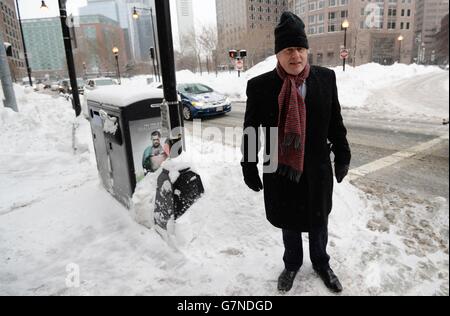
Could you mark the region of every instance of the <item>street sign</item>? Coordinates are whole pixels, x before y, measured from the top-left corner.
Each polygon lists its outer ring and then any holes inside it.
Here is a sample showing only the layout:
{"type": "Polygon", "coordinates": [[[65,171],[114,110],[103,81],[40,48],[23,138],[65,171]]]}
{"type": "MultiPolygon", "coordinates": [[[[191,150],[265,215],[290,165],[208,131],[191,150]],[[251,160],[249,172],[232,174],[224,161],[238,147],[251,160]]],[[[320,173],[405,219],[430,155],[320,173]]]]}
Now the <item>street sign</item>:
{"type": "Polygon", "coordinates": [[[340,58],[344,60],[347,59],[348,59],[349,55],[349,50],[347,49],[341,49],[340,56],[340,58]]]}
{"type": "Polygon", "coordinates": [[[244,67],[244,63],[243,60],[236,60],[236,64],[235,66],[237,71],[243,71],[244,67]]]}

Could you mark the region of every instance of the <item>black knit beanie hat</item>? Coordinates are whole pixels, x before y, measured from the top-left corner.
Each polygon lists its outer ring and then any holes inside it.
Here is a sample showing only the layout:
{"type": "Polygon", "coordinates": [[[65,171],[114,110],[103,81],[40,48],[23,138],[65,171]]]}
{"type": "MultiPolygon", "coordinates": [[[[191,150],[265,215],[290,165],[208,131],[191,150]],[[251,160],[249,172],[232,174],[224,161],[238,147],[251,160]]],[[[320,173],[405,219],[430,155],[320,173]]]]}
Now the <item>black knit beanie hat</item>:
{"type": "Polygon", "coordinates": [[[293,47],[300,47],[304,48],[309,49],[307,37],[305,31],[305,25],[303,21],[297,16],[291,12],[285,11],[282,15],[279,23],[275,29],[275,54],[276,54],[286,48],[293,47]]]}

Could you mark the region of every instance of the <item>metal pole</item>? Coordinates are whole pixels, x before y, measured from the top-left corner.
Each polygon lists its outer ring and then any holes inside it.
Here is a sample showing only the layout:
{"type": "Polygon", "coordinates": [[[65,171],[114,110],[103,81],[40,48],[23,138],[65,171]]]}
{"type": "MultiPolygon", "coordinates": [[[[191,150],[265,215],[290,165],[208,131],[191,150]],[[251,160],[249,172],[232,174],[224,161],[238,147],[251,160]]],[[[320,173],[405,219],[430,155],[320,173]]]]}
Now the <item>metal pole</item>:
{"type": "MultiPolygon", "coordinates": [[[[346,49],[347,32],[347,28],[344,28],[344,49],[346,49]]],[[[346,58],[343,58],[343,70],[345,73],[346,62],[346,58]]]]}
{"type": "Polygon", "coordinates": [[[72,89],[73,103],[73,107],[77,116],[81,115],[81,107],[78,89],[77,80],[72,49],[72,45],[71,40],[69,28],[67,22],[66,0],[58,0],[63,37],[67,62],[68,71],[72,89]]]}
{"type": "Polygon", "coordinates": [[[157,72],[156,68],[154,52],[154,48],[152,46],[150,49],[150,56],[152,60],[153,68],[153,72],[155,80],[156,82],[157,80],[157,72]]]}
{"type": "Polygon", "coordinates": [[[120,69],[119,62],[119,58],[118,54],[115,54],[116,63],[117,69],[117,73],[119,85],[121,85],[121,78],[120,69]]]}
{"type": "Polygon", "coordinates": [[[0,33],[0,78],[2,85],[3,93],[5,98],[3,101],[4,106],[12,109],[13,111],[18,112],[18,109],[14,91],[13,86],[10,69],[9,67],[8,60],[5,48],[3,42],[3,35],[1,31],[0,33]]]}
{"type": "Polygon", "coordinates": [[[152,8],[150,8],[151,20],[153,36],[153,38],[155,49],[155,55],[157,67],[157,73],[158,81],[161,82],[160,63],[158,49],[158,45],[156,39],[154,23],[153,16],[153,12],[152,8]]]}
{"type": "Polygon", "coordinates": [[[83,62],[83,79],[86,80],[87,78],[87,67],[85,62],[83,62]]]}
{"type": "Polygon", "coordinates": [[[23,28],[21,20],[19,5],[18,0],[16,0],[17,11],[21,36],[24,52],[24,57],[26,65],[27,71],[30,87],[33,87],[33,84],[31,74],[31,69],[29,65],[28,56],[25,41],[24,37],[23,28]]]}
{"type": "MultiPolygon", "coordinates": [[[[157,20],[159,45],[161,54],[161,65],[163,85],[164,95],[165,101],[168,102],[170,117],[170,123],[172,130],[170,134],[172,139],[176,143],[180,141],[183,142],[183,131],[184,123],[181,114],[181,105],[178,101],[178,96],[176,84],[176,79],[173,42],[171,25],[170,10],[170,3],[166,0],[155,0],[155,5],[157,20]],[[176,135],[172,135],[173,129],[177,129],[176,135]]],[[[182,154],[180,152],[175,154],[182,154]]]]}

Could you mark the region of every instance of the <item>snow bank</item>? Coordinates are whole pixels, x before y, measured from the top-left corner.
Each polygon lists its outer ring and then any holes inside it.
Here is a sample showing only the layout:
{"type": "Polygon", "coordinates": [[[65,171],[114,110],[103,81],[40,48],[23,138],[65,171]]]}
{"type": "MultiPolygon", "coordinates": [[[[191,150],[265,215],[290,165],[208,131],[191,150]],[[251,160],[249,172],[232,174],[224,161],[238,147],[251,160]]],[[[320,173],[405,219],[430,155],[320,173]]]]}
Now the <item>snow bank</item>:
{"type": "Polygon", "coordinates": [[[443,70],[436,66],[426,66],[413,64],[409,65],[401,64],[396,64],[389,66],[384,66],[375,63],[371,63],[355,67],[347,67],[345,73],[341,67],[331,68],[336,72],[337,78],[338,91],[341,104],[344,108],[358,108],[366,106],[371,103],[371,100],[366,100],[371,96],[373,92],[381,90],[400,83],[405,80],[432,73],[444,73],[443,70]]]}
{"type": "Polygon", "coordinates": [[[0,147],[0,152],[4,153],[27,154],[35,152],[72,152],[72,124],[67,124],[75,119],[75,114],[71,107],[71,103],[63,101],[60,97],[55,98],[45,95],[40,95],[37,98],[37,94],[30,89],[15,85],[16,98],[18,103],[19,113],[14,112],[8,108],[0,107],[0,125],[2,129],[0,147]]]}

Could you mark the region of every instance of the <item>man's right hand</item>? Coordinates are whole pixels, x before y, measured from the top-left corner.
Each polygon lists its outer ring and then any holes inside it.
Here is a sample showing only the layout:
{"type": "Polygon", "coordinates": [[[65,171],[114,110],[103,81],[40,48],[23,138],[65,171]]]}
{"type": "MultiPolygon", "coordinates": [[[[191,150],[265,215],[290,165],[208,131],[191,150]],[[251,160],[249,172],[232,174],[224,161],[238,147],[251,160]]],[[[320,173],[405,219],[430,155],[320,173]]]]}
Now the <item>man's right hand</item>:
{"type": "Polygon", "coordinates": [[[251,189],[256,192],[261,192],[259,191],[263,190],[263,186],[262,182],[260,178],[258,169],[256,165],[251,165],[253,166],[243,166],[242,168],[245,184],[251,189]]]}

